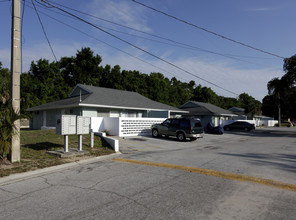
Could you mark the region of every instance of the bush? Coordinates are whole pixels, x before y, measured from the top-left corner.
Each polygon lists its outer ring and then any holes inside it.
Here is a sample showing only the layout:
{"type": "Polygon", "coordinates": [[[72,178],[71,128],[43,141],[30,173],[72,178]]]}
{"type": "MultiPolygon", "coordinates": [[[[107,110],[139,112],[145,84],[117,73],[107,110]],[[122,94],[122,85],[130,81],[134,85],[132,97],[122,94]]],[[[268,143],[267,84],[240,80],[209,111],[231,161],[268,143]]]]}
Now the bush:
{"type": "Polygon", "coordinates": [[[0,155],[1,159],[7,159],[7,155],[9,154],[11,147],[11,143],[12,137],[15,133],[15,127],[14,122],[24,117],[18,113],[20,112],[15,112],[11,104],[12,103],[8,101],[4,103],[0,103],[1,104],[0,109],[0,155]]]}

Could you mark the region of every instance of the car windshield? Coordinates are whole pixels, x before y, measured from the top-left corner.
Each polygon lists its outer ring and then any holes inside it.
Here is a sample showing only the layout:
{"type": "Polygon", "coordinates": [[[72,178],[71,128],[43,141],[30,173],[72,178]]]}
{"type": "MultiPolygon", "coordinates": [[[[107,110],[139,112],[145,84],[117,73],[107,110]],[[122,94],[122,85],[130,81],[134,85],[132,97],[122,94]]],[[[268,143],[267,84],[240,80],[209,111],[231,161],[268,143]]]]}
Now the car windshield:
{"type": "Polygon", "coordinates": [[[171,123],[171,119],[168,119],[166,120],[161,124],[165,125],[169,125],[171,123]]]}

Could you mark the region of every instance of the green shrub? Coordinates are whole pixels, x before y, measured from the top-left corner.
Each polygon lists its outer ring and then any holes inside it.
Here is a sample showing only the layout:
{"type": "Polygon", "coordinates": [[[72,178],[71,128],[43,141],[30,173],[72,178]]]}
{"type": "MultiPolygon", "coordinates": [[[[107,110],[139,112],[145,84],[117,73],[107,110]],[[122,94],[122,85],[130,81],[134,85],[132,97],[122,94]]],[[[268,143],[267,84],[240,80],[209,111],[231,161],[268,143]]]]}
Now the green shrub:
{"type": "Polygon", "coordinates": [[[6,159],[8,154],[9,154],[11,147],[11,143],[12,137],[15,133],[15,126],[14,122],[24,117],[18,113],[20,112],[15,112],[12,107],[11,102],[8,101],[4,103],[0,103],[1,104],[0,109],[0,155],[1,159],[6,159]]]}

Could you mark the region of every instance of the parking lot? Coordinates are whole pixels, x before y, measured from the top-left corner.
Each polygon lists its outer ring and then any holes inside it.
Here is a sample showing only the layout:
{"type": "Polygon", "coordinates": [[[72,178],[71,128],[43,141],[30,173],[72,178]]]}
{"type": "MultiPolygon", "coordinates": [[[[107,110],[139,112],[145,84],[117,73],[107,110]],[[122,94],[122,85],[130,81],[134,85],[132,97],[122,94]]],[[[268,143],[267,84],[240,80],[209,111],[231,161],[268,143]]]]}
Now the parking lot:
{"type": "Polygon", "coordinates": [[[0,184],[1,200],[0,210],[3,219],[247,219],[295,219],[296,187],[295,167],[296,153],[295,128],[259,128],[251,132],[229,132],[222,135],[211,135],[205,134],[204,138],[193,141],[179,142],[172,138],[135,137],[120,139],[121,155],[117,154],[107,159],[97,159],[87,163],[80,163],[55,170],[4,181],[0,184]]]}
{"type": "Polygon", "coordinates": [[[226,132],[222,135],[205,134],[204,137],[194,141],[179,142],[174,138],[169,138],[163,137],[159,138],[145,137],[135,137],[120,139],[120,149],[125,158],[154,162],[158,162],[172,164],[202,168],[238,174],[248,175],[296,184],[295,172],[296,168],[295,164],[296,158],[296,127],[288,128],[284,127],[278,128],[272,127],[270,128],[258,128],[254,131],[250,132],[226,132]]]}

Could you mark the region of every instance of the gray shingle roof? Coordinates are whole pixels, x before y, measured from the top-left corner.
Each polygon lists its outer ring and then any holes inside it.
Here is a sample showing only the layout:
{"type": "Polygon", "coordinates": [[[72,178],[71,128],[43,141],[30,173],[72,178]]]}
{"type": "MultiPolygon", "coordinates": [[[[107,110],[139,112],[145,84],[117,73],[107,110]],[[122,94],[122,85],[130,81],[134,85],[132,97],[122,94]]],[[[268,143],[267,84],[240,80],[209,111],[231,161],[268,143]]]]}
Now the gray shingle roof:
{"type": "Polygon", "coordinates": [[[180,109],[164,104],[154,101],[143,96],[138,93],[134,92],[120,90],[100,87],[90,86],[78,84],[71,93],[72,97],[67,98],[59,101],[53,102],[38,106],[28,109],[28,111],[33,111],[49,109],[80,106],[106,107],[125,108],[135,109],[158,110],[167,110],[179,112],[183,112],[180,109]],[[86,94],[81,96],[81,103],[80,101],[80,97],[78,90],[82,90],[81,94],[86,94]]]}
{"type": "Polygon", "coordinates": [[[236,107],[232,107],[227,110],[232,111],[238,111],[243,112],[246,110],[244,108],[236,107]]]}
{"type": "Polygon", "coordinates": [[[186,110],[190,112],[189,115],[234,115],[233,113],[229,111],[214,105],[209,103],[198,102],[194,101],[188,101],[188,102],[181,106],[180,109],[186,110]]]}
{"type": "Polygon", "coordinates": [[[244,115],[245,113],[245,109],[243,108],[236,107],[232,107],[227,110],[232,111],[230,112],[234,113],[238,115],[244,115]]]}
{"type": "MultiPolygon", "coordinates": [[[[51,102],[37,106],[35,106],[31,108],[27,109],[27,111],[35,111],[51,109],[59,109],[63,108],[78,107],[80,102],[80,96],[76,96],[74,97],[70,97],[57,101],[51,102]]],[[[89,96],[89,94],[81,96],[81,98],[82,100],[89,96]]]]}

